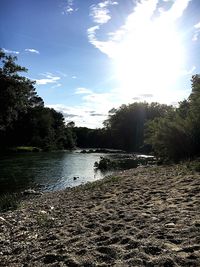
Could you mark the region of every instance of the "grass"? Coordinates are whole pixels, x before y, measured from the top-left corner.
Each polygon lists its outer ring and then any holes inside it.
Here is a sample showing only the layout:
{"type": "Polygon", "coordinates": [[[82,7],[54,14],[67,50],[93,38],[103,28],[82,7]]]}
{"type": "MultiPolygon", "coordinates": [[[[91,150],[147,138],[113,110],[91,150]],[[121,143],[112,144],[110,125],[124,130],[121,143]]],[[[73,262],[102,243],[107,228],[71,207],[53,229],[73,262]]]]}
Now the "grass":
{"type": "Polygon", "coordinates": [[[5,212],[9,210],[14,210],[18,208],[19,206],[20,201],[19,200],[19,196],[16,194],[5,194],[0,196],[0,212],[5,212]]]}

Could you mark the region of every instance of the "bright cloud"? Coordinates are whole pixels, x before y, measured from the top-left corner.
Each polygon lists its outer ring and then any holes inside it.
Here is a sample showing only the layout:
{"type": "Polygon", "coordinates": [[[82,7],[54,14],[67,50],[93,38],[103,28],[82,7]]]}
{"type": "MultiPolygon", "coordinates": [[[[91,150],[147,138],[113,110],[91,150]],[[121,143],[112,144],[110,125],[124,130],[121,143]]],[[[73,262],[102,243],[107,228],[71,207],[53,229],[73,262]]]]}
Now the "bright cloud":
{"type": "Polygon", "coordinates": [[[104,41],[99,41],[96,37],[96,31],[100,29],[100,27],[99,25],[91,27],[87,30],[89,42],[94,46],[99,49],[102,53],[106,54],[110,57],[113,58],[116,52],[117,46],[114,40],[110,40],[103,42],[104,41]]]}
{"type": "Polygon", "coordinates": [[[191,0],[181,0],[171,1],[171,7],[166,11],[162,11],[159,16],[154,16],[159,8],[160,0],[143,0],[137,2],[133,11],[127,18],[124,24],[114,32],[110,32],[106,41],[102,41],[97,38],[97,33],[101,27],[100,23],[88,29],[88,38],[90,43],[113,60],[115,76],[119,83],[118,93],[132,96],[137,92],[144,94],[151,94],[158,98],[161,102],[163,98],[169,95],[169,102],[171,98],[169,90],[174,82],[181,74],[181,70],[184,69],[184,48],[182,44],[181,34],[176,29],[176,22],[183,14],[191,0]]]}
{"type": "Polygon", "coordinates": [[[63,14],[71,14],[76,11],[78,10],[78,9],[74,7],[74,0],[67,0],[67,4],[64,8],[64,10],[63,14]]]}
{"type": "Polygon", "coordinates": [[[75,125],[85,127],[94,128],[98,128],[102,127],[102,121],[103,121],[107,118],[107,114],[104,113],[106,112],[100,113],[102,112],[97,112],[95,107],[95,110],[89,107],[83,105],[77,106],[73,106],[73,107],[60,104],[56,104],[58,105],[48,105],[48,107],[53,108],[59,112],[61,112],[63,115],[65,119],[66,123],[73,121],[75,122],[75,125]]]}
{"type": "Polygon", "coordinates": [[[51,87],[52,89],[57,88],[62,86],[62,84],[60,83],[58,83],[51,87]]]}
{"type": "Polygon", "coordinates": [[[196,41],[197,41],[200,34],[200,22],[194,25],[195,31],[194,36],[193,34],[193,39],[191,40],[196,41]]]}
{"type": "Polygon", "coordinates": [[[38,50],[34,49],[30,49],[28,48],[24,50],[26,51],[25,52],[35,53],[36,54],[40,54],[38,50]]]}
{"type": "Polygon", "coordinates": [[[193,74],[196,69],[195,65],[194,67],[193,65],[189,70],[183,70],[181,73],[181,75],[185,76],[186,75],[190,75],[191,76],[193,74]]]}
{"type": "MultiPolygon", "coordinates": [[[[82,87],[75,89],[75,94],[79,94],[82,98],[82,104],[75,106],[70,106],[61,104],[53,105],[48,105],[51,107],[62,113],[64,115],[66,123],[71,122],[69,121],[74,121],[77,126],[87,127],[92,128],[99,128],[103,127],[102,122],[106,120],[108,115],[109,110],[113,108],[118,108],[122,104],[128,104],[134,101],[145,101],[149,102],[158,101],[158,96],[154,95],[151,93],[146,93],[134,95],[129,92],[125,94],[122,92],[121,88],[117,88],[110,91],[106,93],[96,93],[89,89],[82,87]]],[[[168,104],[172,104],[177,103],[180,99],[180,95],[183,99],[184,97],[182,90],[181,92],[175,92],[175,95],[170,94],[170,92],[166,93],[162,93],[163,95],[163,100],[167,99],[168,104]]],[[[164,104],[167,101],[163,101],[164,104]]]]}
{"type": "Polygon", "coordinates": [[[19,54],[21,52],[16,51],[3,48],[2,47],[3,52],[13,54],[19,54]]]}
{"type": "Polygon", "coordinates": [[[60,71],[56,71],[56,73],[57,73],[63,77],[67,77],[68,75],[65,73],[60,71]]]}
{"type": "Polygon", "coordinates": [[[101,2],[97,4],[92,5],[90,8],[90,15],[95,23],[102,24],[104,24],[108,22],[111,18],[110,12],[108,7],[112,5],[117,5],[118,3],[116,1],[108,0],[107,1],[101,2]]]}
{"type": "Polygon", "coordinates": [[[76,89],[75,94],[88,94],[92,93],[92,91],[88,89],[83,87],[80,87],[76,89]]]}
{"type": "MultiPolygon", "coordinates": [[[[40,75],[45,76],[45,78],[39,79],[35,79],[37,85],[43,85],[55,83],[58,85],[59,83],[58,82],[61,78],[52,74],[53,73],[44,73],[46,74],[42,74],[40,75]]],[[[56,86],[58,87],[60,86],[56,86]]]]}

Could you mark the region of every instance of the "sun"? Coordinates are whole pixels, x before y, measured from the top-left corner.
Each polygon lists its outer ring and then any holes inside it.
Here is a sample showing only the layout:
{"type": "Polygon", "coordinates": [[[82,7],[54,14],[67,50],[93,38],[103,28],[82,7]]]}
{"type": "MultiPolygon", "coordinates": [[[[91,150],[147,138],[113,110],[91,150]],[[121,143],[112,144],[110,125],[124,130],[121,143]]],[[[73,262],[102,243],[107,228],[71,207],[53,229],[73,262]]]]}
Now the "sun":
{"type": "Polygon", "coordinates": [[[117,79],[118,79],[120,87],[126,89],[123,91],[130,94],[140,93],[146,93],[159,94],[164,90],[168,90],[175,80],[180,74],[184,59],[184,53],[181,41],[180,35],[176,29],[175,25],[166,19],[157,18],[157,19],[147,21],[135,27],[129,27],[124,36],[122,42],[118,44],[118,48],[114,58],[114,67],[117,79]]]}

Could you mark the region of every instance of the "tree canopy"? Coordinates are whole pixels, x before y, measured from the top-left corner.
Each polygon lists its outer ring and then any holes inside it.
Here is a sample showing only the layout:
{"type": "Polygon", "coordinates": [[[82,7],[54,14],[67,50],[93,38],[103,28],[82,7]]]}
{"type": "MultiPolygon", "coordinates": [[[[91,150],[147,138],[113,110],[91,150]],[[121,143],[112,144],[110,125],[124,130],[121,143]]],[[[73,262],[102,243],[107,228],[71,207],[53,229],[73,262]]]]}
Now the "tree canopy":
{"type": "Polygon", "coordinates": [[[183,101],[179,103],[179,107],[175,109],[171,114],[168,114],[162,118],[156,119],[148,123],[148,126],[146,132],[146,142],[152,145],[156,155],[164,159],[176,161],[183,159],[199,156],[200,150],[200,88],[200,75],[193,75],[191,80],[192,86],[192,91],[188,99],[183,101]]]}
{"type": "Polygon", "coordinates": [[[22,72],[27,72],[27,69],[16,64],[17,58],[6,54],[0,49],[0,150],[10,147],[22,145],[35,146],[45,149],[55,149],[72,148],[74,144],[73,136],[69,134],[70,130],[65,125],[64,118],[62,114],[52,109],[44,107],[44,103],[42,98],[38,96],[34,86],[35,82],[21,75],[22,72]]]}

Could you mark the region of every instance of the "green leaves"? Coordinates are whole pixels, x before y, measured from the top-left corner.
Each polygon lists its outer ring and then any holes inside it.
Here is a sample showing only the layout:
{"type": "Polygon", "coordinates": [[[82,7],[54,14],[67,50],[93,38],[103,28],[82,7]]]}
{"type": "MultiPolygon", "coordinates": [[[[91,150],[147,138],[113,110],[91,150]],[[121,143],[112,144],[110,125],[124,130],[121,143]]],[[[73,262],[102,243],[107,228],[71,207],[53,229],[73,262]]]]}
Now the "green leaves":
{"type": "Polygon", "coordinates": [[[72,135],[66,134],[65,129],[64,117],[61,113],[57,112],[53,109],[45,108],[44,105],[43,99],[37,95],[34,85],[36,83],[18,74],[21,72],[26,72],[27,69],[16,64],[16,58],[6,54],[0,49],[0,150],[3,149],[14,146],[35,146],[46,150],[67,148],[69,144],[71,149],[74,144],[72,135]],[[67,142],[67,138],[71,140],[67,142]]]}
{"type": "Polygon", "coordinates": [[[162,118],[154,120],[147,125],[146,138],[147,143],[151,144],[157,156],[162,158],[165,160],[171,160],[176,161],[193,157],[198,156],[200,152],[200,138],[199,140],[200,132],[200,75],[194,75],[192,78],[192,91],[188,99],[183,101],[179,103],[179,107],[162,118]]]}

